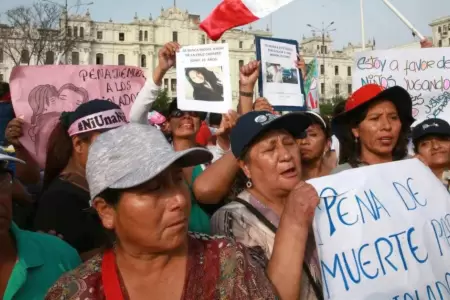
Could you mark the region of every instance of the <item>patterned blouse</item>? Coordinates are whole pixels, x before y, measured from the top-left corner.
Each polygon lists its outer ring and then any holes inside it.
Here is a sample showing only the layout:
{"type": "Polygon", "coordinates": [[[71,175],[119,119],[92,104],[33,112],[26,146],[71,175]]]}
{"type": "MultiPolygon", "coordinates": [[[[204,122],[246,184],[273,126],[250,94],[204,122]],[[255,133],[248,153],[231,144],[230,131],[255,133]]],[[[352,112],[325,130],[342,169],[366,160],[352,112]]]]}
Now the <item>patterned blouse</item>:
{"type": "MultiPolygon", "coordinates": [[[[242,204],[236,202],[231,202],[217,211],[213,216],[211,220],[211,229],[213,234],[223,235],[234,238],[239,242],[250,248],[259,247],[263,249],[267,259],[270,259],[272,254],[275,236],[274,232],[265,225],[250,211],[242,204]]],[[[305,260],[316,283],[321,289],[321,277],[318,258],[313,234],[309,234],[309,238],[306,247],[305,260]]],[[[237,196],[241,199],[248,202],[270,221],[276,227],[278,227],[280,219],[278,215],[269,208],[265,206],[247,191],[243,191],[237,196]]],[[[318,300],[305,272],[302,277],[301,300],[318,300]]]]}
{"type": "MultiPolygon", "coordinates": [[[[246,299],[263,300],[278,299],[271,283],[267,277],[263,268],[264,258],[256,251],[250,250],[230,239],[222,237],[213,237],[196,233],[190,233],[189,240],[189,248],[188,267],[182,300],[242,300],[246,299]]],[[[45,299],[50,300],[106,300],[101,270],[102,262],[102,255],[97,255],[76,269],[62,276],[49,291],[45,299]]],[[[127,295],[126,288],[122,286],[123,295],[127,295]]]]}

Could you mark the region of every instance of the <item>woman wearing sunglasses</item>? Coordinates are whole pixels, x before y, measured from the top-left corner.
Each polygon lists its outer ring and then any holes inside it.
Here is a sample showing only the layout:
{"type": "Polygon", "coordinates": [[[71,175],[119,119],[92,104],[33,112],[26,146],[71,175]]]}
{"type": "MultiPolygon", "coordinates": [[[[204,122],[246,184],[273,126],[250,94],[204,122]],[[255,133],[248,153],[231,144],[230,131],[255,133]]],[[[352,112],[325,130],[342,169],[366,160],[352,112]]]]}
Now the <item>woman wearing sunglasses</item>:
{"type": "MultiPolygon", "coordinates": [[[[148,124],[148,113],[156,99],[161,88],[163,78],[169,69],[175,66],[176,62],[176,53],[180,47],[179,43],[171,42],[165,45],[159,52],[158,57],[158,65],[154,71],[153,76],[149,78],[133,104],[130,114],[130,121],[134,123],[148,124]]],[[[199,146],[196,142],[196,136],[200,128],[202,122],[206,117],[206,113],[189,111],[182,111],[177,108],[177,101],[175,98],[170,104],[168,111],[166,115],[168,120],[171,135],[170,139],[175,151],[182,151],[199,146]]],[[[218,208],[218,204],[209,204],[200,206],[192,190],[192,185],[195,180],[206,167],[206,164],[200,165],[183,169],[183,175],[191,190],[191,196],[192,206],[189,223],[189,230],[191,231],[210,234],[210,217],[218,208]]]]}

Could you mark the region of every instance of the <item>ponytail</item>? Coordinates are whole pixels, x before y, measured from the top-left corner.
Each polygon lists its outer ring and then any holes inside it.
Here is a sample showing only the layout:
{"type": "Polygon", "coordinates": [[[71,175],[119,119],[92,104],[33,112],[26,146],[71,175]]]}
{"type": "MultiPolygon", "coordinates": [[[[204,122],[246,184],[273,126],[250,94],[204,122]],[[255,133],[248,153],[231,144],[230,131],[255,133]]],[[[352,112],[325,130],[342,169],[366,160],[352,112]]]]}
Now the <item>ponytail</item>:
{"type": "Polygon", "coordinates": [[[53,130],[50,136],[47,146],[47,150],[45,167],[43,183],[43,192],[47,189],[53,180],[57,178],[67,165],[72,155],[73,147],[72,140],[68,133],[66,129],[61,122],[58,122],[56,126],[53,130]]]}

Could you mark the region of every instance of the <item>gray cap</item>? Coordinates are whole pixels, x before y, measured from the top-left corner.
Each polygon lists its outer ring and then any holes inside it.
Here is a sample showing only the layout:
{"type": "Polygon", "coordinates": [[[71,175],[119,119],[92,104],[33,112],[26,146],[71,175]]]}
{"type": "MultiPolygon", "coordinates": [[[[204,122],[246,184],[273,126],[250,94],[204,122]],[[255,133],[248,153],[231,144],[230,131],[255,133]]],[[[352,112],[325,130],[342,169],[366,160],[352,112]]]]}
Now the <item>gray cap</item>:
{"type": "Polygon", "coordinates": [[[194,166],[211,161],[212,155],[210,152],[202,148],[193,148],[183,151],[176,152],[168,142],[163,134],[153,126],[131,123],[109,131],[100,135],[90,147],[89,152],[86,170],[86,175],[92,200],[102,192],[109,188],[116,189],[125,189],[138,186],[154,178],[175,163],[182,168],[187,167],[194,166]]]}

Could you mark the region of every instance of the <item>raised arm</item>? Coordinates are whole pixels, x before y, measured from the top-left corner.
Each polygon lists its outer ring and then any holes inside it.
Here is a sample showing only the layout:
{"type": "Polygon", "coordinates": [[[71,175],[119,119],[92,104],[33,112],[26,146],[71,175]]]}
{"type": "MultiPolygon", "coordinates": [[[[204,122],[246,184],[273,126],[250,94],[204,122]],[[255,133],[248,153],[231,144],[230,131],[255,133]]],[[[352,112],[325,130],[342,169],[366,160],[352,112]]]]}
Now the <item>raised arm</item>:
{"type": "Polygon", "coordinates": [[[149,77],[143,88],[142,88],[133,105],[130,112],[130,121],[134,123],[148,124],[148,114],[160,91],[163,79],[168,70],[176,65],[176,53],[180,47],[179,43],[171,42],[166,44],[163,48],[159,50],[158,57],[158,64],[151,77],[149,77]]]}

